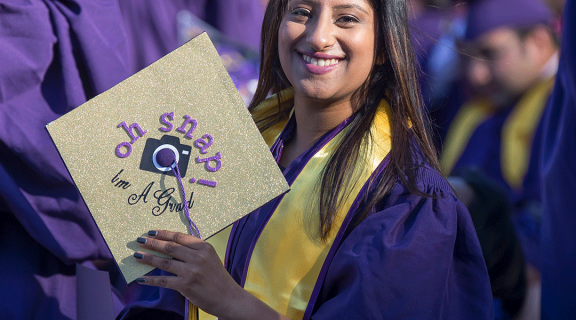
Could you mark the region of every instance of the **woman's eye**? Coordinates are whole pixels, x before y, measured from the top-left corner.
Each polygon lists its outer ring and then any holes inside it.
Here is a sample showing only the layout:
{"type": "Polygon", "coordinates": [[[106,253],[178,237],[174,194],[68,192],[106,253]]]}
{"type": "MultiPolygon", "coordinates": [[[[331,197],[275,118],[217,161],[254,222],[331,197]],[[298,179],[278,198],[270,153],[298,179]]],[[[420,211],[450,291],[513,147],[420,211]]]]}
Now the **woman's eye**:
{"type": "Polygon", "coordinates": [[[305,18],[309,18],[311,16],[311,12],[307,9],[301,8],[297,8],[293,10],[292,11],[292,15],[293,15],[297,17],[305,18]]]}
{"type": "Polygon", "coordinates": [[[359,21],[356,17],[352,16],[342,16],[337,19],[337,22],[344,24],[351,24],[359,22],[359,21]]]}

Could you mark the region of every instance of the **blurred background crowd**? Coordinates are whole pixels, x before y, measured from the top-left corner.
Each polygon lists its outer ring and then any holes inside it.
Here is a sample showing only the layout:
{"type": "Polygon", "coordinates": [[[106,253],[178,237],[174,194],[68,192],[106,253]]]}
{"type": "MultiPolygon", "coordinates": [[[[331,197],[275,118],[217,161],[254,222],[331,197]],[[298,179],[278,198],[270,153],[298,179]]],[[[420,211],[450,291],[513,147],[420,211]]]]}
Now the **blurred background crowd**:
{"type": "MultiPolygon", "coordinates": [[[[576,319],[576,205],[571,201],[576,189],[576,123],[576,98],[575,31],[576,5],[568,0],[522,0],[407,0],[415,48],[420,63],[422,91],[445,175],[470,212],[478,234],[491,281],[496,319],[576,319]]],[[[111,283],[103,289],[113,301],[113,317],[120,316],[124,306],[138,299],[153,300],[148,290],[137,284],[126,285],[119,274],[109,252],[44,127],[62,115],[132,75],[206,30],[246,104],[250,101],[258,80],[260,29],[267,0],[0,0],[0,284],[0,317],[8,319],[80,319],[88,290],[82,284],[90,280],[80,279],[87,272],[105,272],[111,283]]]]}

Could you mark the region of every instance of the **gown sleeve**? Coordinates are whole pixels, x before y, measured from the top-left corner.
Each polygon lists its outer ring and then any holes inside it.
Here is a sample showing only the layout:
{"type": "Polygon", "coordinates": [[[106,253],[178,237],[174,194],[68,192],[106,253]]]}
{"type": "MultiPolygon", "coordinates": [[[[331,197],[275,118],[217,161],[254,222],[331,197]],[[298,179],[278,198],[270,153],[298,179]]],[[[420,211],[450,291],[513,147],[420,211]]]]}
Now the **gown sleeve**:
{"type": "Polygon", "coordinates": [[[576,68],[576,23],[574,16],[576,9],[576,0],[567,0],[564,9],[562,42],[559,66],[554,89],[544,117],[541,160],[542,198],[541,256],[542,290],[542,319],[576,319],[576,231],[576,203],[573,198],[576,187],[576,167],[574,163],[576,156],[576,68]]]}
{"type": "Polygon", "coordinates": [[[486,266],[470,216],[464,205],[454,196],[445,180],[430,170],[426,170],[418,188],[432,197],[427,197],[411,194],[399,183],[388,197],[382,200],[372,214],[351,231],[338,250],[329,269],[311,319],[493,319],[492,298],[486,266]]]}
{"type": "MultiPolygon", "coordinates": [[[[12,1],[0,0],[0,31],[2,35],[0,49],[0,136],[0,211],[10,211],[35,240],[66,264],[71,264],[90,259],[109,259],[111,256],[97,228],[45,128],[47,124],[125,79],[129,75],[125,64],[126,52],[120,13],[114,0],[82,1],[12,1]]],[[[78,130],[89,130],[91,124],[79,124],[78,130]]]]}
{"type": "MultiPolygon", "coordinates": [[[[106,260],[112,257],[45,128],[47,124],[115,85],[129,76],[125,61],[127,54],[120,14],[116,0],[78,0],[62,1],[0,0],[0,244],[0,281],[3,285],[0,295],[1,318],[14,319],[76,319],[77,313],[76,297],[78,292],[74,264],[91,265],[90,260],[106,260]]],[[[92,123],[79,123],[77,130],[90,130],[92,123]]],[[[114,295],[115,308],[123,307],[118,297],[114,295]]]]}

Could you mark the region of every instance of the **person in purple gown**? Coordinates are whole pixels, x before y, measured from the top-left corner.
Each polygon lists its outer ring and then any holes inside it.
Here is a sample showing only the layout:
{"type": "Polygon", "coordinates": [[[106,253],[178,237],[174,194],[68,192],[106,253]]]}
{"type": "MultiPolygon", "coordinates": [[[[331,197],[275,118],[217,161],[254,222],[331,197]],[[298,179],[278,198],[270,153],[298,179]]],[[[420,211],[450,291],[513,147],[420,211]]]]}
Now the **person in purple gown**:
{"type": "MultiPolygon", "coordinates": [[[[76,301],[77,291],[75,263],[94,268],[92,261],[101,266],[111,262],[111,255],[45,128],[48,123],[129,77],[127,58],[127,44],[117,1],[108,0],[40,1],[0,0],[0,256],[0,317],[4,319],[77,319],[76,301]]],[[[122,304],[116,299],[116,308],[121,310],[122,304]]]]}
{"type": "Polygon", "coordinates": [[[576,126],[576,22],[573,17],[576,10],[576,0],[567,0],[564,10],[563,29],[559,67],[550,101],[544,116],[542,130],[540,167],[543,205],[541,237],[542,319],[576,319],[576,250],[576,233],[574,229],[576,225],[576,206],[573,198],[576,187],[576,126]]]}
{"type": "Polygon", "coordinates": [[[467,79],[476,94],[462,105],[450,127],[442,153],[442,165],[456,191],[467,206],[475,223],[491,277],[493,294],[501,301],[505,312],[512,317],[525,313],[537,314],[539,308],[530,308],[532,296],[527,295],[539,287],[539,228],[541,216],[540,185],[534,160],[539,151],[535,136],[551,90],[558,64],[558,39],[553,27],[553,14],[541,0],[477,0],[470,4],[467,22],[466,40],[462,47],[467,54],[465,70],[467,79]]]}
{"type": "Polygon", "coordinates": [[[254,119],[292,190],[258,209],[206,242],[190,235],[155,229],[136,241],[144,248],[169,254],[176,259],[163,258],[138,251],[133,255],[137,260],[171,273],[146,275],[136,281],[159,289],[150,299],[132,304],[120,315],[124,319],[138,319],[160,314],[165,309],[167,315],[182,314],[188,319],[362,319],[493,319],[492,296],[486,267],[470,215],[439,171],[439,166],[424,119],[404,0],[273,0],[268,4],[263,25],[259,86],[249,107],[254,119]]]}

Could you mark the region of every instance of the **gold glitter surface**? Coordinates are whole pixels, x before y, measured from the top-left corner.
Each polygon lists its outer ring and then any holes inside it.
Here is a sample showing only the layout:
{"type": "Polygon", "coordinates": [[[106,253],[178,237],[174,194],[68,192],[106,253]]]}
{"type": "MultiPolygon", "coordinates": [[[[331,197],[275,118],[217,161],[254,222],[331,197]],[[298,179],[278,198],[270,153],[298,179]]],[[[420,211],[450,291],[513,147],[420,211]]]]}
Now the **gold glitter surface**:
{"type": "MultiPolygon", "coordinates": [[[[176,177],[140,169],[141,164],[153,166],[152,159],[143,157],[145,146],[150,145],[153,149],[161,144],[159,140],[165,135],[178,138],[180,143],[191,147],[187,169],[183,181],[187,199],[192,196],[193,203],[190,214],[205,239],[287,190],[288,186],[245,107],[241,98],[207,35],[202,34],[111,89],[49,124],[47,128],[127,282],[147,273],[153,269],[136,262],[133,256],[134,250],[141,250],[134,240],[149,230],[163,229],[188,233],[188,223],[183,210],[178,211],[183,201],[176,177]],[[207,170],[205,163],[196,160],[215,156],[218,151],[221,156],[221,168],[214,172],[207,170]],[[177,129],[186,121],[185,114],[198,122],[191,139],[177,129]],[[119,125],[123,122],[128,126],[137,123],[146,133],[141,137],[133,130],[136,139],[133,144],[128,132],[119,125]],[[122,158],[116,155],[117,146],[126,141],[132,149],[130,156],[122,158]],[[195,141],[208,134],[213,138],[213,143],[201,154],[201,147],[208,139],[196,146],[195,141]],[[168,125],[162,123],[162,114],[174,112],[174,119],[166,118],[174,125],[167,133],[168,125]],[[199,184],[199,179],[217,182],[215,187],[199,184]]],[[[124,145],[120,153],[126,153],[129,149],[124,145]]],[[[209,161],[213,168],[217,161],[209,161]]],[[[181,161],[187,156],[180,153],[181,161]]],[[[185,132],[192,127],[188,123],[185,132]]]]}

